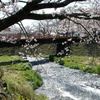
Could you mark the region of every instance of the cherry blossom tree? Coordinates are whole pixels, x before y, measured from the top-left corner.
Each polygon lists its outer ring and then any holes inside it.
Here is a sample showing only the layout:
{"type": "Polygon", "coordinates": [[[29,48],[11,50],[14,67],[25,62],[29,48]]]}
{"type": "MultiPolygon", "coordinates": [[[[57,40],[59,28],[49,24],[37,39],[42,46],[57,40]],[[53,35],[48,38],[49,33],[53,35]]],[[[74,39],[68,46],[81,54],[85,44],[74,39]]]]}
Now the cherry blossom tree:
{"type": "MultiPolygon", "coordinates": [[[[8,0],[8,2],[4,2],[1,0],[0,3],[0,9],[3,15],[1,18],[0,23],[0,31],[1,31],[8,27],[25,19],[39,20],[52,19],[57,19],[57,18],[61,20],[61,19],[74,17],[76,18],[83,19],[81,18],[87,19],[91,19],[100,20],[100,15],[99,17],[98,13],[94,15],[94,13],[91,14],[91,13],[87,11],[83,11],[83,10],[79,12],[71,13],[65,13],[65,12],[61,14],[62,13],[54,13],[46,14],[45,12],[41,13],[37,12],[40,10],[50,9],[52,8],[56,10],[57,9],[63,7],[63,8],[68,6],[70,4],[74,2],[87,2],[83,0],[8,0]],[[25,5],[22,7],[21,7],[17,4],[22,3],[25,5]]],[[[99,1],[97,0],[96,1],[99,3],[99,1]]],[[[88,0],[86,1],[90,2],[88,0]]]]}
{"type": "MultiPolygon", "coordinates": [[[[97,35],[97,32],[100,32],[100,1],[98,0],[6,0],[9,2],[3,2],[3,0],[0,0],[0,14],[1,12],[0,21],[0,31],[1,31],[17,23],[24,32],[27,33],[26,29],[24,27],[21,22],[21,21],[26,19],[37,20],[42,20],[59,19],[59,25],[55,25],[56,27],[56,32],[66,33],[67,34],[69,32],[73,32],[86,33],[86,34],[88,37],[82,41],[87,41],[85,42],[89,43],[94,41],[98,43],[100,42],[100,36],[97,35]],[[53,12],[50,11],[53,10],[53,12]]],[[[46,29],[42,28],[42,31],[46,29]]],[[[39,23],[38,25],[40,25],[39,23]]]]}

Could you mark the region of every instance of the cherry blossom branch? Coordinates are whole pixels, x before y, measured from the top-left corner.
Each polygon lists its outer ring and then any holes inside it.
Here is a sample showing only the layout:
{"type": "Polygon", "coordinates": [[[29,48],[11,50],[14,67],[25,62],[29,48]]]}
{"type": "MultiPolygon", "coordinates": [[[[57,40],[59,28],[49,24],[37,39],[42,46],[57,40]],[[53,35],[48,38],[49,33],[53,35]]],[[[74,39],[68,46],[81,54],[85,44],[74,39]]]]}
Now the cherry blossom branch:
{"type": "Polygon", "coordinates": [[[89,19],[92,20],[96,20],[100,21],[100,16],[96,16],[92,17],[90,15],[83,13],[79,13],[65,14],[41,14],[29,13],[26,17],[25,15],[25,19],[30,19],[39,20],[52,19],[57,19],[55,18],[61,19],[61,20],[66,18],[69,17],[74,17],[75,18],[89,20],[89,19]]]}

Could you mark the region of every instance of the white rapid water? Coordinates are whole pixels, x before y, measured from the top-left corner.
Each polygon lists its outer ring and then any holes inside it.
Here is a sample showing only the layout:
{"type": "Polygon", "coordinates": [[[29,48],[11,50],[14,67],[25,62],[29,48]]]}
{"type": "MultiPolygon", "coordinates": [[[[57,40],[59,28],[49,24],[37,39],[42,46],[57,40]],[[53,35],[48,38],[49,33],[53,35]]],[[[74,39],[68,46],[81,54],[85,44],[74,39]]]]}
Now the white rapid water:
{"type": "Polygon", "coordinates": [[[33,64],[33,70],[35,70],[40,74],[43,79],[44,84],[39,88],[35,91],[39,94],[43,94],[47,96],[50,100],[100,100],[100,76],[95,74],[85,73],[81,71],[67,68],[63,66],[59,65],[55,63],[50,62],[47,60],[43,58],[37,58],[37,59],[34,57],[27,57],[28,61],[33,64]]]}

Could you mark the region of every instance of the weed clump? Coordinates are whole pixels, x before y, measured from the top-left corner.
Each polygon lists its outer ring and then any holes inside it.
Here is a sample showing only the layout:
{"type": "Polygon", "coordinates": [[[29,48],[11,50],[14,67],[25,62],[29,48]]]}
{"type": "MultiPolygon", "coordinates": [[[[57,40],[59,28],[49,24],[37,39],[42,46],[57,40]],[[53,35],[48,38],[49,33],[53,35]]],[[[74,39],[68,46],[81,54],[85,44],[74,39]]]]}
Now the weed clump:
{"type": "Polygon", "coordinates": [[[27,70],[31,70],[32,66],[30,63],[19,63],[18,66],[19,70],[23,70],[23,71],[27,70]]]}

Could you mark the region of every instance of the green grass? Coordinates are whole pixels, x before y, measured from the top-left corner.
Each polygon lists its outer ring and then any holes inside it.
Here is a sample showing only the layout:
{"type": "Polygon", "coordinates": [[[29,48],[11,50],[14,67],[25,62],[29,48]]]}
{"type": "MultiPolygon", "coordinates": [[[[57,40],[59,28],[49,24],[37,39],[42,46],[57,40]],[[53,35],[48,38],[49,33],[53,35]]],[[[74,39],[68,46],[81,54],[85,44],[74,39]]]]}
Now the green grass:
{"type": "Polygon", "coordinates": [[[31,83],[30,84],[34,90],[41,86],[43,83],[42,78],[39,76],[41,75],[39,75],[35,72],[31,70],[27,70],[27,71],[22,72],[22,76],[24,76],[27,81],[31,83]]]}
{"type": "Polygon", "coordinates": [[[73,69],[77,69],[81,70],[85,72],[93,73],[100,74],[100,57],[94,57],[96,58],[85,56],[72,56],[74,55],[68,56],[63,58],[54,56],[53,55],[48,58],[52,61],[54,61],[60,64],[60,65],[64,65],[65,66],[73,69]]]}
{"type": "Polygon", "coordinates": [[[84,71],[84,72],[95,73],[100,75],[100,51],[99,53],[100,49],[100,46],[95,43],[96,44],[87,44],[83,43],[79,44],[80,43],[75,43],[70,46],[70,51],[71,49],[69,56],[66,57],[66,56],[62,58],[63,57],[57,57],[53,55],[50,55],[49,57],[50,61],[54,61],[60,64],[61,65],[63,65],[70,68],[74,69],[78,69],[84,71]]]}
{"type": "Polygon", "coordinates": [[[95,43],[93,44],[94,43],[90,44],[82,43],[81,44],[77,43],[73,44],[72,44],[70,48],[71,50],[71,54],[77,56],[88,56],[92,57],[90,56],[100,57],[100,52],[97,51],[100,51],[100,45],[99,45],[95,43]]]}
{"type": "Polygon", "coordinates": [[[21,57],[17,56],[9,56],[3,55],[5,56],[0,56],[0,75],[1,81],[4,80],[6,81],[7,85],[6,90],[3,91],[7,94],[9,100],[48,100],[45,96],[41,95],[35,95],[37,94],[33,91],[42,85],[43,84],[43,80],[42,80],[41,76],[34,71],[32,70],[32,66],[31,64],[27,62],[23,62],[21,57]]]}

